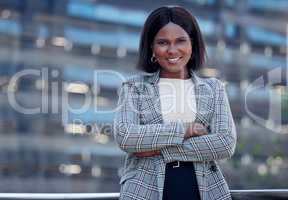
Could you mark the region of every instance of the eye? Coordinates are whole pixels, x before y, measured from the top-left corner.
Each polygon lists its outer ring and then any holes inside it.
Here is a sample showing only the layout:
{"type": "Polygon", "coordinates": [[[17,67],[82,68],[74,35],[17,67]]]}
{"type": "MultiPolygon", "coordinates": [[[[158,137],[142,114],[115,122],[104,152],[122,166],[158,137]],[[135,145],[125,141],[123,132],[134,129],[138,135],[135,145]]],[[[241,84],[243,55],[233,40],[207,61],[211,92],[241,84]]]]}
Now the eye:
{"type": "Polygon", "coordinates": [[[159,45],[167,45],[169,43],[167,41],[163,40],[158,40],[157,43],[159,45]]]}
{"type": "Polygon", "coordinates": [[[183,38],[176,40],[180,43],[188,42],[187,41],[187,39],[183,38]]]}

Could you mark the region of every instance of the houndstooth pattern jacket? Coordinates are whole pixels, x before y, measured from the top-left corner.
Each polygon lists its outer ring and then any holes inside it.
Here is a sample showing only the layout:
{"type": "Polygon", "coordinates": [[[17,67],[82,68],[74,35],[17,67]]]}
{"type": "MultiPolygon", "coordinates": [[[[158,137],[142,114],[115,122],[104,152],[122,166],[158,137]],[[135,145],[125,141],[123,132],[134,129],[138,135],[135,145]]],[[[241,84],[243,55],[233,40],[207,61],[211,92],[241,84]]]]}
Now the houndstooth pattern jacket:
{"type": "Polygon", "coordinates": [[[223,84],[217,78],[200,78],[191,70],[191,79],[195,86],[195,95],[197,111],[195,122],[201,123],[207,127],[209,134],[191,138],[184,140],[185,125],[179,121],[173,122],[164,122],[161,111],[158,83],[160,71],[150,74],[136,76],[123,83],[119,95],[118,105],[114,121],[114,133],[115,139],[120,148],[127,153],[124,169],[120,181],[120,200],[162,200],[165,172],[165,164],[169,162],[178,161],[193,161],[201,198],[203,200],[218,200],[231,199],[231,197],[228,186],[217,164],[217,160],[229,158],[233,155],[236,144],[236,134],[235,127],[228,100],[223,84]],[[161,150],[161,155],[157,156],[140,158],[132,154],[138,152],[150,151],[153,150],[161,150]]]}

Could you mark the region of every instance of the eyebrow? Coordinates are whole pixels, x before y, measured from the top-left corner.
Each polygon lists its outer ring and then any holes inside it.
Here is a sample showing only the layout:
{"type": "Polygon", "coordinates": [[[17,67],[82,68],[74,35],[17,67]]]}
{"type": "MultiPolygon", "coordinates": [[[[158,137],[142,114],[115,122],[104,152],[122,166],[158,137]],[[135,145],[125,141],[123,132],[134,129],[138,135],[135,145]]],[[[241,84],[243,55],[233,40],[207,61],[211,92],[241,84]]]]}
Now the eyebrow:
{"type": "MultiPolygon", "coordinates": [[[[189,37],[185,36],[181,36],[179,37],[175,38],[177,39],[189,39],[189,37]]],[[[160,38],[155,39],[157,40],[167,40],[169,39],[165,38],[160,37],[160,38]]]]}

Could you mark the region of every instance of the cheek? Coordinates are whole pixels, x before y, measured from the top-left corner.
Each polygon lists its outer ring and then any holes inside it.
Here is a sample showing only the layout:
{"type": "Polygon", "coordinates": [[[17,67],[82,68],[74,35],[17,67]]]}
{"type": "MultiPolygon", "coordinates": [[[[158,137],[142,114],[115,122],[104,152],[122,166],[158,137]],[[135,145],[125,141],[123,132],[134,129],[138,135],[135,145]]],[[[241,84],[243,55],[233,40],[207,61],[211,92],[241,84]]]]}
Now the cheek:
{"type": "Polygon", "coordinates": [[[192,52],[192,47],[189,45],[185,45],[187,46],[183,46],[182,51],[185,52],[185,53],[190,55],[192,52]]]}
{"type": "Polygon", "coordinates": [[[186,48],[183,48],[182,51],[183,56],[184,54],[183,59],[184,57],[183,61],[186,62],[187,62],[191,59],[192,55],[192,48],[188,48],[190,47],[186,48]]]}
{"type": "Polygon", "coordinates": [[[154,49],[154,54],[155,52],[156,57],[163,56],[165,54],[166,50],[166,48],[164,47],[158,47],[154,49]]]}

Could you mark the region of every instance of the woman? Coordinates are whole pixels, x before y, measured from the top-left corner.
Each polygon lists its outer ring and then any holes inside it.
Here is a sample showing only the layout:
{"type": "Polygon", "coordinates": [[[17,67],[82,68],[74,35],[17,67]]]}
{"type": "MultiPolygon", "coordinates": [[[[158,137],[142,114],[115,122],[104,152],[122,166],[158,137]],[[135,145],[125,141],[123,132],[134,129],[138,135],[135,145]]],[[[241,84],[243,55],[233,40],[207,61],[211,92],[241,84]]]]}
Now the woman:
{"type": "Polygon", "coordinates": [[[231,199],[228,187],[216,161],[221,159],[230,158],[234,152],[236,143],[236,132],[227,97],[223,84],[215,78],[199,78],[194,72],[203,65],[205,56],[205,47],[198,24],[190,12],[180,6],[165,6],[155,10],[148,16],[143,29],[140,42],[138,66],[147,73],[130,79],[122,84],[119,99],[119,109],[116,113],[114,125],[115,139],[121,149],[127,153],[123,174],[120,181],[121,186],[120,199],[167,200],[184,199],[231,199]]]}

